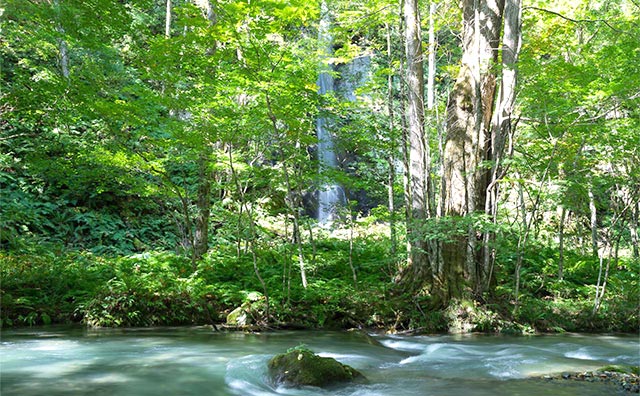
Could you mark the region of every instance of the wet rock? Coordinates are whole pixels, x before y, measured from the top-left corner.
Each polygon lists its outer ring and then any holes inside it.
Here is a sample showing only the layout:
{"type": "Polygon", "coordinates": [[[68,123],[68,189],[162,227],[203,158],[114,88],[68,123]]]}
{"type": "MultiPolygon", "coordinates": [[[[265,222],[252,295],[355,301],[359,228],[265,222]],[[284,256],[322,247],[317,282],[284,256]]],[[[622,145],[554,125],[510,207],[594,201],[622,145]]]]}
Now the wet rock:
{"type": "Polygon", "coordinates": [[[545,375],[540,378],[548,381],[558,379],[591,382],[599,382],[612,384],[629,393],[640,393],[640,377],[635,373],[639,370],[635,367],[611,366],[607,366],[595,371],[579,372],[566,372],[556,375],[545,375]]]}
{"type": "Polygon", "coordinates": [[[361,373],[349,366],[343,364],[332,358],[318,356],[308,349],[303,347],[298,347],[290,350],[285,353],[274,356],[268,363],[269,375],[271,379],[275,384],[293,387],[308,386],[324,387],[352,381],[366,382],[366,378],[361,373]]]}

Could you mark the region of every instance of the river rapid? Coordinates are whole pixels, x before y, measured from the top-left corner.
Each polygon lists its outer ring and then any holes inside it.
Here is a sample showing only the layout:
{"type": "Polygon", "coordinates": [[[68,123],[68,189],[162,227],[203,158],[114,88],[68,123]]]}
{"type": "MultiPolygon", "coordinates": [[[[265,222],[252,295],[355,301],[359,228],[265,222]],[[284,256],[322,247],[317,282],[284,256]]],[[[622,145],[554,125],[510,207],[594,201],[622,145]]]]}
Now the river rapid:
{"type": "Polygon", "coordinates": [[[159,395],[219,395],[264,396],[283,395],[306,396],[444,396],[457,395],[472,396],[517,395],[594,396],[625,394],[611,384],[532,379],[545,374],[596,369],[609,364],[640,365],[640,344],[637,336],[588,335],[575,334],[524,336],[459,335],[413,336],[366,335],[358,332],[283,331],[254,334],[234,332],[215,332],[204,328],[104,329],[50,328],[3,330],[0,343],[0,392],[1,396],[112,395],[116,396],[159,395]],[[319,355],[332,357],[361,371],[369,380],[368,384],[349,385],[328,390],[316,388],[292,389],[274,386],[267,378],[266,365],[271,356],[303,343],[319,355]]]}

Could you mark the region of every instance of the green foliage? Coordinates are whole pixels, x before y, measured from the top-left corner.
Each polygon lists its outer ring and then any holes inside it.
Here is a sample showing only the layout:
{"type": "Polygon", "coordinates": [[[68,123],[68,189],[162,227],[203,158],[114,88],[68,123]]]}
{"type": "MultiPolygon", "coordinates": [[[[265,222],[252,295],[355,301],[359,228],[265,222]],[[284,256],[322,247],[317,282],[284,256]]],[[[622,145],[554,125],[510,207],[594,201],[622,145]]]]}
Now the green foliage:
{"type": "Polygon", "coordinates": [[[93,297],[103,281],[113,275],[110,261],[90,253],[64,253],[54,244],[44,246],[33,246],[19,254],[8,254],[0,251],[0,260],[3,264],[0,269],[0,277],[2,281],[0,292],[2,311],[0,319],[3,326],[12,326],[77,322],[83,315],[75,309],[93,297]]]}
{"type": "Polygon", "coordinates": [[[149,326],[163,324],[177,325],[199,323],[209,323],[215,315],[213,290],[205,285],[191,270],[189,260],[172,254],[156,253],[118,259],[114,267],[115,275],[97,292],[93,298],[80,308],[84,313],[84,322],[91,326],[109,326],[114,327],[149,326]]]}
{"type": "MultiPolygon", "coordinates": [[[[479,213],[461,218],[435,217],[416,225],[401,222],[402,177],[398,174],[392,187],[396,214],[385,208],[389,173],[402,153],[402,44],[397,5],[384,1],[330,2],[333,42],[332,66],[339,81],[336,94],[319,97],[315,83],[326,45],[316,39],[321,7],[297,0],[223,1],[214,4],[213,16],[189,1],[174,1],[169,38],[164,33],[165,2],[145,0],[68,0],[51,2],[8,0],[2,5],[0,24],[0,237],[2,325],[32,325],[83,321],[94,326],[131,326],[210,323],[256,296],[268,298],[273,322],[312,327],[374,326],[441,331],[463,316],[478,331],[638,330],[638,263],[632,257],[633,212],[637,214],[639,172],[638,17],[628,0],[567,7],[566,18],[531,7],[524,11],[524,41],[520,59],[519,120],[513,139],[513,156],[506,159],[498,221],[479,213]],[[405,254],[401,236],[393,258],[386,225],[395,216],[399,236],[410,226],[418,237],[436,244],[451,241],[470,232],[495,234],[488,247],[495,250],[491,283],[478,303],[453,305],[448,312],[432,311],[430,295],[409,296],[394,290],[392,281],[405,254]],[[349,204],[335,230],[320,230],[303,214],[312,212],[314,190],[329,180],[343,185],[349,204]],[[320,112],[332,118],[341,168],[317,171],[315,119],[320,112]],[[600,260],[589,253],[591,206],[595,206],[599,248],[616,248],[601,309],[592,314],[600,260]],[[345,101],[345,80],[355,58],[365,55],[369,64],[355,102],[345,101]],[[200,258],[194,255],[200,216],[207,216],[209,250],[200,258]],[[565,209],[563,253],[559,253],[560,207],[565,209]],[[521,275],[517,310],[513,312],[516,267],[521,275]],[[301,283],[301,262],[310,283],[305,289],[301,283]],[[294,237],[292,217],[301,222],[294,237]],[[387,55],[387,34],[392,53],[387,55]]],[[[461,48],[451,26],[460,17],[454,6],[439,2],[436,15],[438,93],[449,91],[461,48]]],[[[432,185],[439,186],[439,115],[444,113],[447,97],[443,94],[425,122],[432,154],[432,185]]]]}

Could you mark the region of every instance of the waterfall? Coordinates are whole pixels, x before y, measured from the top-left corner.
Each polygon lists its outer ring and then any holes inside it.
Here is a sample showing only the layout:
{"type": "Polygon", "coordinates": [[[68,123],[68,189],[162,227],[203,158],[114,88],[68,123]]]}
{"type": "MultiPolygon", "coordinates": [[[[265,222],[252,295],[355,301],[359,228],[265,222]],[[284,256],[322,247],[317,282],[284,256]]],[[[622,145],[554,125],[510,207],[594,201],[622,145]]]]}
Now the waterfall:
{"type": "MultiPolygon", "coordinates": [[[[338,218],[338,210],[345,202],[344,190],[336,183],[329,182],[325,182],[321,187],[318,194],[318,220],[321,225],[326,225],[338,218]]],[[[331,123],[327,115],[321,112],[318,116],[316,123],[316,129],[318,141],[317,151],[321,172],[337,168],[337,161],[331,129],[331,123]]],[[[331,54],[331,47],[332,39],[329,32],[330,22],[330,17],[326,3],[322,1],[321,8],[322,15],[319,28],[319,42],[327,45],[326,53],[331,54]]],[[[331,73],[333,69],[328,65],[323,65],[317,81],[318,91],[320,95],[325,95],[334,91],[334,80],[331,73]]]]}
{"type": "MultiPolygon", "coordinates": [[[[319,95],[323,95],[336,92],[339,98],[352,102],[357,100],[356,89],[364,84],[369,76],[371,58],[369,54],[363,54],[335,68],[339,72],[340,78],[335,81],[332,74],[334,70],[329,64],[322,64],[317,83],[319,95]]],[[[339,168],[334,147],[334,138],[332,132],[336,125],[329,117],[321,111],[316,121],[316,129],[318,140],[317,152],[321,172],[339,168]]],[[[328,225],[339,217],[339,209],[346,204],[345,190],[336,182],[326,181],[320,188],[318,194],[318,220],[321,225],[328,225]]],[[[318,35],[319,42],[326,46],[326,55],[332,54],[332,38],[330,34],[330,27],[331,21],[326,3],[323,1],[321,5],[321,17],[318,35]]]]}

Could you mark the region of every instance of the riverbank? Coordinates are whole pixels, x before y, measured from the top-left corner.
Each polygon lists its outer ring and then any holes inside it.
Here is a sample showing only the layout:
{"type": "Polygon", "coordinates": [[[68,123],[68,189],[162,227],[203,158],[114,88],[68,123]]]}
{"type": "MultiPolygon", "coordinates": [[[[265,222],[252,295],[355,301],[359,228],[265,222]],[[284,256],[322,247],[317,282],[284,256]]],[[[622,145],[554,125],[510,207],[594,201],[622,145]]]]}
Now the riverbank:
{"type": "Polygon", "coordinates": [[[595,371],[573,372],[565,372],[553,375],[545,375],[540,378],[549,381],[568,381],[595,382],[610,384],[618,389],[631,394],[635,394],[640,393],[640,378],[637,373],[638,368],[636,365],[635,369],[636,373],[624,372],[614,369],[603,368],[595,371]]]}
{"type": "Polygon", "coordinates": [[[429,294],[411,295],[400,292],[385,271],[390,265],[380,260],[387,254],[383,245],[369,240],[360,242],[356,266],[357,282],[343,257],[345,246],[337,239],[334,244],[317,251],[315,271],[310,271],[306,288],[296,280],[293,266],[284,272],[277,263],[282,259],[271,250],[260,251],[264,288],[257,280],[251,259],[221,249],[195,264],[188,258],[168,252],[152,252],[123,257],[99,256],[86,251],[47,250],[41,246],[32,251],[14,252],[0,251],[2,286],[0,290],[0,327],[79,323],[92,327],[132,327],[209,325],[230,324],[242,329],[314,329],[337,330],[360,328],[399,334],[472,333],[528,334],[574,332],[601,333],[637,333],[639,320],[631,280],[612,282],[598,312],[594,313],[588,288],[565,280],[561,283],[546,282],[544,288],[522,289],[518,309],[514,309],[511,290],[502,285],[493,293],[474,300],[454,300],[446,307],[434,307],[429,294]],[[235,310],[235,318],[245,318],[240,323],[227,320],[235,310]]]}

